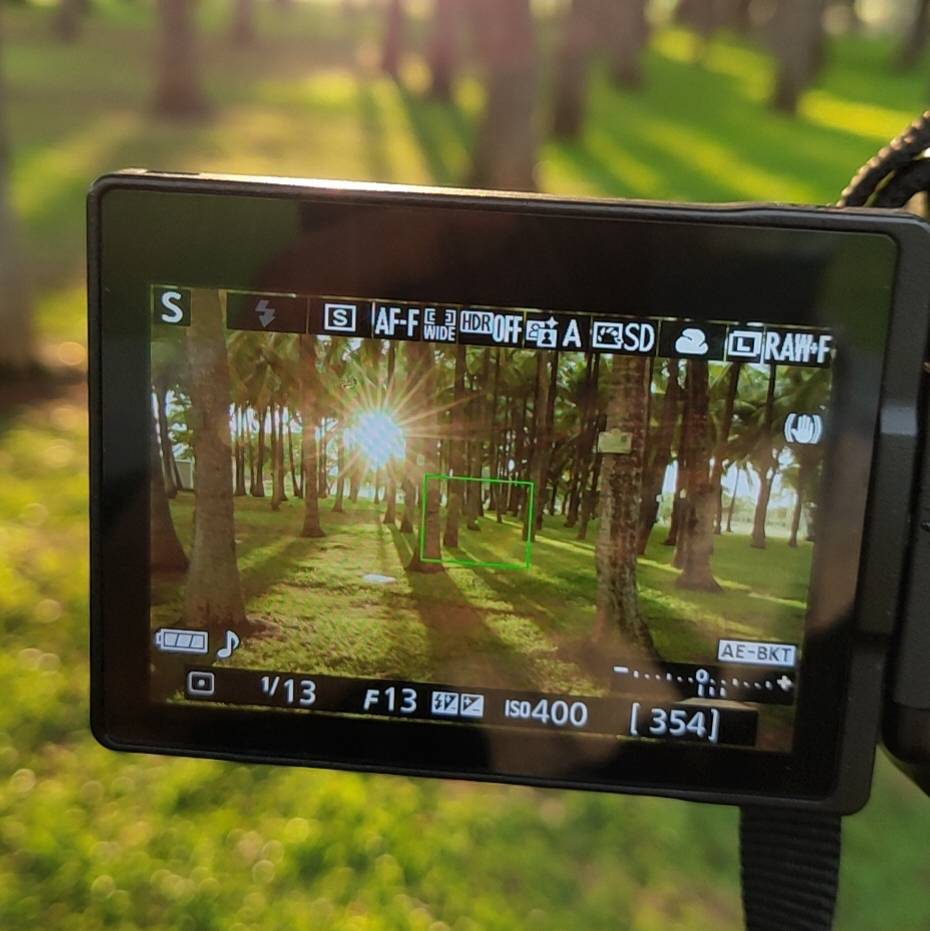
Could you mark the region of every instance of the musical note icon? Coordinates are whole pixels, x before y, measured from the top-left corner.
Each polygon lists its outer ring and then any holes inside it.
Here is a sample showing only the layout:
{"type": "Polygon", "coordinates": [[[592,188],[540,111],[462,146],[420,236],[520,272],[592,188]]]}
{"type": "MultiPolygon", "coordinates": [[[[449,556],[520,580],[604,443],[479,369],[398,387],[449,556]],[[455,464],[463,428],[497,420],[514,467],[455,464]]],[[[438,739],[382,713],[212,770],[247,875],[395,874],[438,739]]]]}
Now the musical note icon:
{"type": "Polygon", "coordinates": [[[241,641],[238,635],[233,631],[227,630],[225,636],[225,646],[219,649],[216,654],[217,659],[228,659],[239,646],[241,641]]]}

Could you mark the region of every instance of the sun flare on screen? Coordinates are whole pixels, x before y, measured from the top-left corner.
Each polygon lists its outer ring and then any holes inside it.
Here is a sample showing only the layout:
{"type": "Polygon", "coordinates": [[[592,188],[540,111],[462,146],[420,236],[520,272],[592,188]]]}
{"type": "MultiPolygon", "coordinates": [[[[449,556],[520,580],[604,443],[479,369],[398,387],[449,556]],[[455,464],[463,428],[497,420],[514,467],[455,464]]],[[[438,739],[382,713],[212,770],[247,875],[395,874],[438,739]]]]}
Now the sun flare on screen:
{"type": "Polygon", "coordinates": [[[405,454],[405,441],[403,432],[390,413],[380,410],[370,410],[361,414],[352,430],[351,443],[374,468],[382,468],[391,461],[403,459],[405,454]]]}

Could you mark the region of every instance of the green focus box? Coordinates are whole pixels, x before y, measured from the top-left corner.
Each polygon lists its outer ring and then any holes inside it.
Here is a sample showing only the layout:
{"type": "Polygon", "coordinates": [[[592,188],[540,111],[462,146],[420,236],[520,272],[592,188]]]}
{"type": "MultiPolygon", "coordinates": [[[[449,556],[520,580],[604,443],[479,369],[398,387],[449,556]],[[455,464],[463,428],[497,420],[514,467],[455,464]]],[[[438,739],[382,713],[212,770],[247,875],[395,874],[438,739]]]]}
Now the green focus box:
{"type": "Polygon", "coordinates": [[[432,480],[444,482],[458,481],[510,487],[522,487],[526,489],[528,497],[527,518],[524,527],[532,527],[535,519],[535,482],[528,480],[489,478],[432,473],[426,473],[423,477],[421,492],[419,534],[419,554],[422,562],[453,566],[504,569],[528,569],[531,563],[532,533],[526,533],[526,539],[520,541],[523,554],[523,561],[507,561],[472,559],[461,559],[442,556],[438,559],[425,556],[426,503],[428,483],[432,480]]]}

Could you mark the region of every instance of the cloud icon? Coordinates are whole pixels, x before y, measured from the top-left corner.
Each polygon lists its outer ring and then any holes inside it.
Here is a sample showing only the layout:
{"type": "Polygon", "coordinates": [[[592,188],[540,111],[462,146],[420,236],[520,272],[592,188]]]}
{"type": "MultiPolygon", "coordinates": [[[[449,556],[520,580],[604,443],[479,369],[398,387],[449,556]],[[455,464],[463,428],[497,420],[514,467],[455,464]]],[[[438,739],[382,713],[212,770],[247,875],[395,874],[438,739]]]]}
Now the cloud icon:
{"type": "Polygon", "coordinates": [[[705,334],[701,329],[694,327],[688,327],[683,330],[675,343],[675,351],[682,355],[692,355],[697,356],[706,355],[708,351],[708,345],[705,334]]]}

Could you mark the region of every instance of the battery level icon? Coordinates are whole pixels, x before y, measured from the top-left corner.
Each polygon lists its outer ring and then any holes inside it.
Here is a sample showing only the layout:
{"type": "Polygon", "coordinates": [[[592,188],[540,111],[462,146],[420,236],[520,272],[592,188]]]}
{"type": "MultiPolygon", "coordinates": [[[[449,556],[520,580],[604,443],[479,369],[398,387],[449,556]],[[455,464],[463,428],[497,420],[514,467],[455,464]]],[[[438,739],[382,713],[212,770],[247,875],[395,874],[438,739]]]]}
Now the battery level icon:
{"type": "Polygon", "coordinates": [[[154,641],[156,648],[163,652],[172,653],[198,654],[202,655],[208,653],[208,632],[204,630],[193,630],[161,628],[154,634],[154,641]]]}

